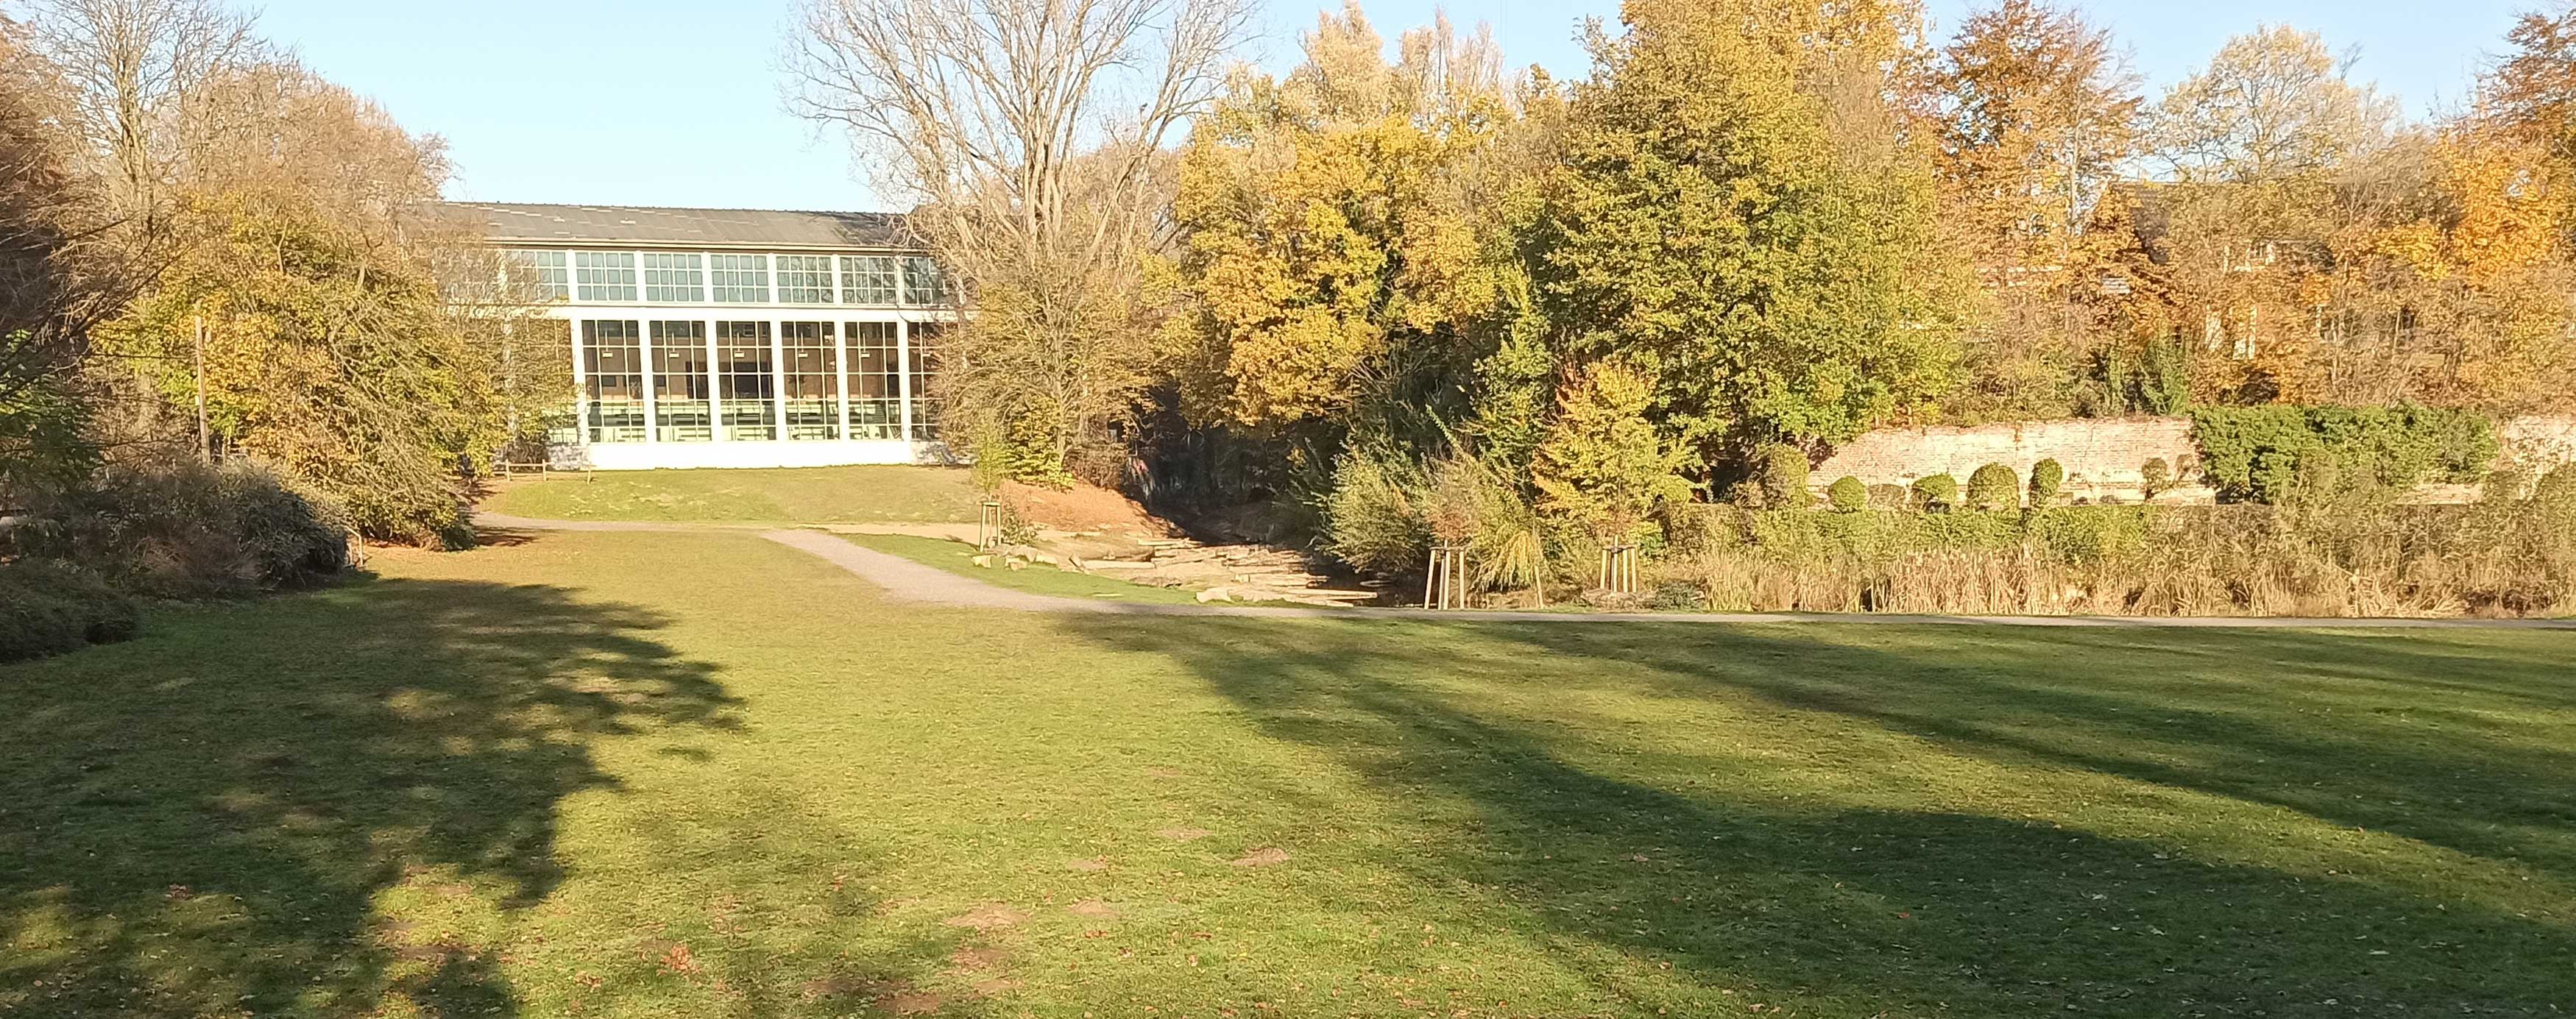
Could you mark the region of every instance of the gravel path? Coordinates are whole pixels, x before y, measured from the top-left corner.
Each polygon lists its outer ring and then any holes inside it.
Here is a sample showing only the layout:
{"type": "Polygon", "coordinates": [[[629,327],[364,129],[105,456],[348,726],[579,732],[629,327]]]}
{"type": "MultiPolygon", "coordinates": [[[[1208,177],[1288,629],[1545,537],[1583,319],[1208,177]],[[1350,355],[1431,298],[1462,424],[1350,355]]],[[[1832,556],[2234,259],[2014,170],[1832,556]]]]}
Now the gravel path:
{"type": "MultiPolygon", "coordinates": [[[[744,531],[824,559],[904,600],[944,606],[1042,612],[1172,616],[1219,616],[1282,619],[1353,619],[1392,618],[1458,621],[1708,624],[1793,623],[1997,625],[2039,627],[2220,628],[2359,628],[2576,630],[2576,619],[2008,616],[1799,613],[1674,613],[1277,607],[1204,604],[1152,604],[1086,600],[1012,590],[860,546],[826,531],[810,528],[784,529],[754,524],[704,524],[614,521],[557,521],[479,513],[478,521],[489,526],[525,530],[602,531],[744,531]]],[[[903,525],[833,525],[834,532],[923,534],[903,525]]]]}

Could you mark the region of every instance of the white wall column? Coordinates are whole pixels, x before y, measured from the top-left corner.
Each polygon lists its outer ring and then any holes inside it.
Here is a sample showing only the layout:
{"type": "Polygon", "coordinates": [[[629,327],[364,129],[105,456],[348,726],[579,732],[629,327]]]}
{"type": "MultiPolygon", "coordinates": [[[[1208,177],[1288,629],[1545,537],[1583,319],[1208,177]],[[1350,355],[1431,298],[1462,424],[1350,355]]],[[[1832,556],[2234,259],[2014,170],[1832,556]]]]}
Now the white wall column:
{"type": "Polygon", "coordinates": [[[658,375],[650,320],[639,315],[635,323],[637,330],[637,346],[641,360],[641,385],[644,408],[644,441],[649,444],[659,442],[659,431],[657,381],[658,375]]]}
{"type": "Polygon", "coordinates": [[[725,429],[720,385],[721,377],[721,363],[718,359],[719,343],[716,319],[702,320],[707,351],[706,364],[711,435],[710,441],[729,441],[725,429]]]}
{"type": "Polygon", "coordinates": [[[914,395],[912,391],[912,356],[909,337],[909,319],[899,313],[896,320],[897,330],[897,372],[900,439],[909,442],[915,441],[914,428],[914,395]]]}
{"type": "Polygon", "coordinates": [[[851,408],[852,398],[848,384],[849,376],[847,361],[850,337],[846,336],[848,322],[826,322],[823,327],[830,335],[832,356],[835,363],[834,376],[834,391],[837,413],[834,436],[838,440],[851,440],[851,408]]]}
{"type": "Polygon", "coordinates": [[[574,319],[568,321],[572,362],[572,376],[576,390],[576,426],[577,442],[586,446],[590,441],[590,404],[584,355],[586,347],[583,335],[584,320],[574,319]]]}
{"type": "MultiPolygon", "coordinates": [[[[772,366],[770,372],[772,413],[775,439],[784,442],[789,436],[787,414],[787,388],[784,383],[788,369],[783,354],[783,336],[786,320],[773,318],[770,346],[772,356],[772,366]]],[[[775,257],[769,260],[774,267],[775,257]]],[[[776,292],[773,279],[773,297],[776,292]]]]}

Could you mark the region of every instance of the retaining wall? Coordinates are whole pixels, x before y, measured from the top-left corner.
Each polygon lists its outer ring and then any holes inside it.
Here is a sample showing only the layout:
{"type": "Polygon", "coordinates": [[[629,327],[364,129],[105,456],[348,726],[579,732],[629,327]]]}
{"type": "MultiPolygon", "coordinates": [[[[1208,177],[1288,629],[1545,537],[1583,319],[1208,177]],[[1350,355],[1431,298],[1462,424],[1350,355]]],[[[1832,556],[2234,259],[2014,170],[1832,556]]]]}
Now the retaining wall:
{"type": "MultiPolygon", "coordinates": [[[[2176,486],[2159,502],[2206,502],[2213,493],[2196,482],[2197,446],[2191,441],[2191,421],[2183,416],[2019,422],[1963,427],[1888,428],[1871,431],[1837,450],[1814,469],[1810,479],[1819,491],[1841,476],[1853,476],[1867,484],[1907,485],[1921,477],[1947,472],[1964,485],[1975,469],[1987,463],[2003,463],[2026,481],[2032,466],[2041,459],[2056,459],[2067,473],[2066,492],[2074,499],[2097,500],[2107,495],[2128,500],[2138,497],[2142,465],[2153,457],[2172,465],[2176,486]]],[[[2576,461],[2576,416],[2515,417],[2499,424],[2500,462],[2543,468],[2576,461]]]]}

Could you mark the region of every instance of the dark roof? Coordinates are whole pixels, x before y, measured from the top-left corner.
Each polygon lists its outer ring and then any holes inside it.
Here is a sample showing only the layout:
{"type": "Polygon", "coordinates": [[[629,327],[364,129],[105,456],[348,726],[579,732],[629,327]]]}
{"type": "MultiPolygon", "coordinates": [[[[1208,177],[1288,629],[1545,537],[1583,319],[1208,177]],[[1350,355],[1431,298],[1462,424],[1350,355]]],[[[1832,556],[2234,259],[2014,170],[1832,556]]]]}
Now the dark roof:
{"type": "Polygon", "coordinates": [[[892,213],[690,208],[476,202],[442,202],[449,211],[479,224],[486,238],[497,244],[609,244],[625,246],[805,248],[917,248],[905,235],[902,215],[892,213]]]}

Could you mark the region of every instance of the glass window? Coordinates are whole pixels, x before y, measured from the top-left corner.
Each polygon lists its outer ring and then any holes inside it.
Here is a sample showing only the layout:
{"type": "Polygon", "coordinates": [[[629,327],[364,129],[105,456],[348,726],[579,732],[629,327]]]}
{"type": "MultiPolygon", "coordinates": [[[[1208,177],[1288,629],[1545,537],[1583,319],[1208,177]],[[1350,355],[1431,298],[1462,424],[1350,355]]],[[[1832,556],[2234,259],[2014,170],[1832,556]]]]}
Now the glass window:
{"type": "Polygon", "coordinates": [[[834,302],[832,261],[830,256],[778,255],[777,272],[780,303],[811,304],[829,304],[834,302]]]}
{"type": "Polygon", "coordinates": [[[938,399],[934,384],[940,364],[945,326],[940,323],[912,323],[908,339],[911,360],[914,436],[915,440],[928,441],[937,438],[938,399]]]}
{"type": "Polygon", "coordinates": [[[632,301],[637,300],[635,258],[633,252],[586,252],[575,252],[576,279],[579,299],[586,301],[632,301]]]}
{"type": "Polygon", "coordinates": [[[770,322],[716,322],[716,386],[726,438],[733,440],[775,440],[773,369],[770,322]]]}
{"type": "Polygon", "coordinates": [[[589,442],[641,442],[644,438],[643,370],[637,325],[635,321],[583,320],[584,391],[588,401],[586,431],[589,442]]]}
{"type": "Polygon", "coordinates": [[[831,322],[785,322],[780,325],[782,353],[781,391],[787,422],[787,439],[794,440],[831,439],[837,437],[839,409],[836,375],[837,345],[831,322]]]}
{"type": "Polygon", "coordinates": [[[893,305],[897,303],[897,262],[893,256],[842,256],[840,260],[841,298],[844,303],[867,305],[893,305]]]}
{"type": "Polygon", "coordinates": [[[717,254],[709,256],[714,299],[718,303],[769,303],[768,257],[764,255],[738,255],[717,254]]]}
{"type": "Polygon", "coordinates": [[[507,268],[512,286],[524,289],[535,300],[568,299],[571,295],[569,271],[565,252],[544,250],[514,250],[507,252],[507,268]]]}
{"type": "Polygon", "coordinates": [[[665,442],[699,442],[713,439],[705,323],[692,321],[654,321],[649,323],[656,439],[665,442]]]}
{"type": "Polygon", "coordinates": [[[845,322],[850,394],[850,439],[895,439],[901,437],[901,384],[897,324],[892,322],[845,322]]]}
{"type": "Polygon", "coordinates": [[[913,306],[943,306],[949,302],[946,280],[933,259],[925,256],[908,256],[902,260],[904,303],[913,306]]]}
{"type": "Polygon", "coordinates": [[[643,258],[643,272],[645,300],[658,303],[703,303],[706,299],[700,255],[695,253],[644,253],[643,258]]]}

